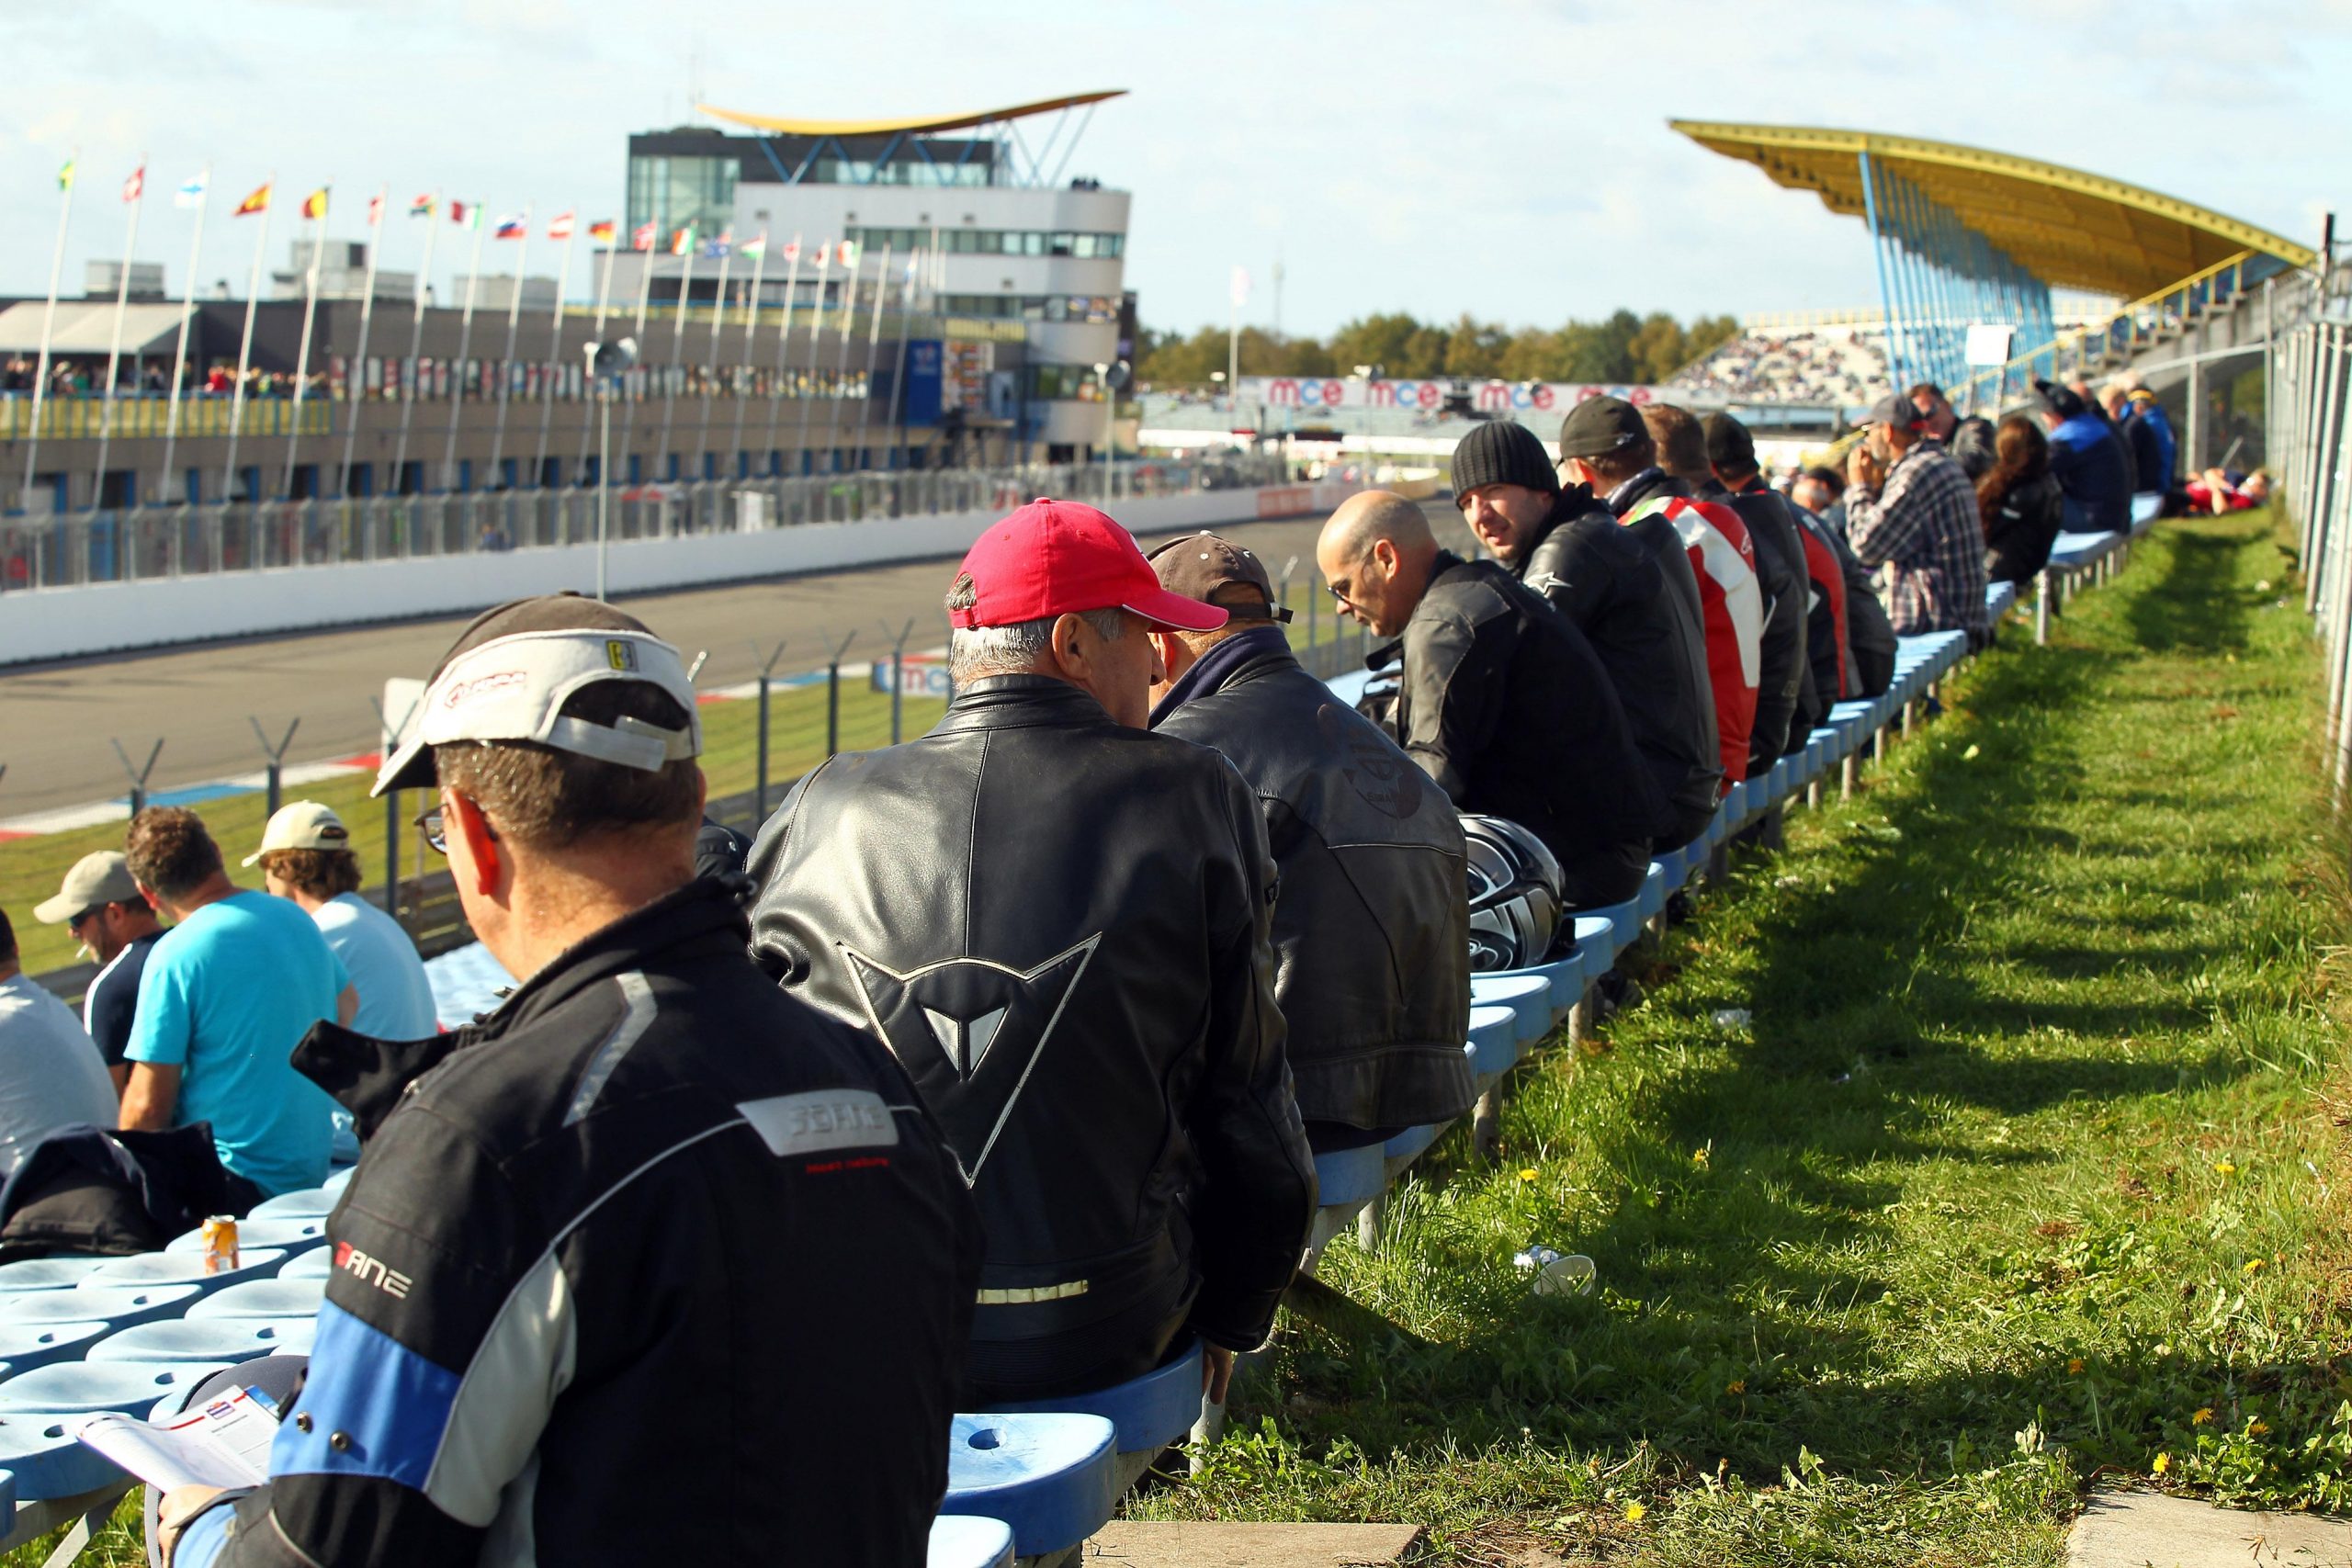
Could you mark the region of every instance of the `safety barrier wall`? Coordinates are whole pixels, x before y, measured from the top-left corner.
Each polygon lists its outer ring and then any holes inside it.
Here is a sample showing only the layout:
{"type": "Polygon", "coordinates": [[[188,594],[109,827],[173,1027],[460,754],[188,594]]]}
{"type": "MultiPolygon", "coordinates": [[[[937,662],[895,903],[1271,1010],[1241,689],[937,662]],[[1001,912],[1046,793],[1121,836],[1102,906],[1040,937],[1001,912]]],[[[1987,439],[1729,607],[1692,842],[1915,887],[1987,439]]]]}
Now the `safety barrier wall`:
{"type": "Polygon", "coordinates": [[[2352,773],[2352,724],[2346,723],[2346,685],[2352,685],[2352,421],[2346,416],[2352,395],[2352,310],[2316,293],[2300,321],[2277,333],[2270,352],[2267,448],[2284,506],[2296,526],[2307,610],[2323,642],[2329,673],[2326,734],[2335,800],[2342,807],[2352,773]]]}

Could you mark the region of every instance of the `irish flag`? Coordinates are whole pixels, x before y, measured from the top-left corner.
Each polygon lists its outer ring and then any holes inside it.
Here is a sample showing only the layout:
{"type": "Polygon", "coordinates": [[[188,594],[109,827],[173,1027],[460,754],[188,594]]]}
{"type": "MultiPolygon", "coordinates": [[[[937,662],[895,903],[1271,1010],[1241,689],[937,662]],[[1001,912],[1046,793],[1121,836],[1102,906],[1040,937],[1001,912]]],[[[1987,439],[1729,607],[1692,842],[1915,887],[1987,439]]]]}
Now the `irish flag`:
{"type": "Polygon", "coordinates": [[[693,254],[695,242],[695,230],[694,225],[690,224],[677,230],[673,238],[670,253],[674,256],[686,256],[693,254]]]}

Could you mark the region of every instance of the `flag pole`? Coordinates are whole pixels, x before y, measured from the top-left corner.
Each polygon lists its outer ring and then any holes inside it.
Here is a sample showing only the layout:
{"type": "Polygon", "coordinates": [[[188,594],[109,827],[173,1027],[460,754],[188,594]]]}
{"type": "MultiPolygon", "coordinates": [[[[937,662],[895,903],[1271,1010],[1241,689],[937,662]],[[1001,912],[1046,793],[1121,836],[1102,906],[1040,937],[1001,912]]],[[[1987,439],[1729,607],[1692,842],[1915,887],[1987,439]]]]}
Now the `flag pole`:
{"type": "Polygon", "coordinates": [[[885,308],[894,256],[892,243],[887,243],[878,277],[869,332],[868,355],[856,440],[857,466],[862,470],[868,468],[866,443],[870,427],[873,393],[872,382],[878,369],[878,349],[881,318],[885,308]]]}
{"type": "Polygon", "coordinates": [[[542,420],[531,472],[531,484],[533,489],[543,488],[547,449],[548,445],[557,378],[562,374],[561,341],[565,293],[579,225],[576,208],[565,235],[553,303],[551,307],[549,352],[541,387],[542,420]]]}
{"type": "Polygon", "coordinates": [[[242,333],[237,374],[232,391],[231,427],[225,458],[220,500],[224,505],[233,501],[236,472],[235,460],[241,436],[244,405],[247,400],[246,377],[249,367],[259,283],[269,223],[270,201],[274,201],[275,172],[265,184],[271,195],[257,213],[261,220],[249,274],[247,306],[242,333]]]}
{"type": "Polygon", "coordinates": [[[717,377],[719,344],[723,330],[728,278],[734,250],[730,228],[722,231],[721,239],[723,245],[709,347],[710,363],[702,388],[701,412],[693,477],[697,482],[703,478],[712,414],[713,385],[717,377]]]}
{"type": "Polygon", "coordinates": [[[750,305],[743,340],[742,365],[743,385],[730,389],[736,409],[730,443],[736,454],[738,468],[746,467],[741,457],[745,406],[752,390],[753,343],[759,313],[761,285],[763,279],[764,259],[768,236],[763,229],[756,243],[754,275],[750,288],[750,305]]]}
{"type": "Polygon", "coordinates": [[[811,412],[818,389],[819,364],[820,349],[820,339],[823,326],[826,304],[826,282],[832,254],[832,243],[826,243],[820,247],[814,288],[814,309],[812,319],[808,391],[802,401],[797,442],[801,461],[812,474],[817,470],[808,449],[811,412]]]}
{"type": "MultiPolygon", "coordinates": [[[[208,209],[211,170],[209,164],[199,177],[201,184],[195,204],[197,214],[190,245],[182,316],[178,327],[173,378],[168,395],[165,444],[163,456],[161,497],[168,500],[174,479],[173,466],[191,322],[195,314],[198,270],[205,217],[208,209]]],[[[182,501],[192,502],[196,498],[183,491],[182,501]]]]}
{"type": "MultiPolygon", "coordinates": [[[[430,288],[432,256],[437,231],[437,218],[441,203],[436,194],[428,200],[426,241],[413,294],[412,341],[407,362],[407,373],[402,378],[402,403],[390,479],[390,494],[399,495],[405,470],[405,454],[408,448],[414,405],[424,389],[421,351],[423,328],[430,288]]],[[[420,492],[428,488],[420,483],[420,492]]]]}
{"type": "Polygon", "coordinates": [[[796,231],[787,254],[787,278],[784,293],[775,377],[771,389],[771,407],[766,443],[770,452],[776,452],[776,434],[785,387],[789,374],[789,335],[792,329],[793,303],[801,253],[801,235],[796,231]]]}
{"type": "Polygon", "coordinates": [[[895,443],[903,439],[902,414],[904,404],[902,391],[914,304],[915,282],[926,260],[919,249],[910,262],[901,300],[901,321],[891,396],[887,417],[895,443]]]}
{"type": "Polygon", "coordinates": [[[390,185],[386,182],[371,207],[368,257],[363,282],[363,295],[356,345],[345,374],[346,428],[337,488],[338,497],[349,496],[352,467],[360,409],[364,402],[367,354],[371,330],[372,312],[380,251],[381,230],[389,205],[390,185]]]}
{"type": "Polygon", "coordinates": [[[95,513],[102,508],[105,476],[116,397],[120,349],[127,310],[128,289],[141,214],[143,208],[146,154],[142,152],[134,179],[136,195],[132,197],[123,259],[118,281],[118,294],[106,376],[102,393],[101,425],[91,509],[95,513]]]}
{"type": "Polygon", "coordinates": [[[513,362],[517,344],[524,279],[526,276],[532,209],[527,203],[523,209],[516,273],[508,311],[506,342],[499,363],[497,409],[489,473],[492,487],[501,483],[503,440],[513,380],[513,362]]]}
{"type": "MultiPolygon", "coordinates": [[[[292,502],[292,485],[299,452],[301,411],[307,395],[308,365],[323,254],[326,205],[324,201],[314,220],[311,239],[312,248],[306,282],[303,321],[294,374],[294,393],[289,412],[287,455],[281,487],[281,497],[292,502]]],[[[331,192],[331,183],[321,191],[331,192]]]]}
{"type": "Polygon", "coordinates": [[[479,292],[481,252],[486,231],[479,202],[464,208],[475,235],[469,263],[467,299],[461,316],[460,339],[451,382],[451,391],[441,487],[444,493],[453,490],[456,482],[456,460],[455,456],[469,351],[470,331],[479,292]]]}
{"type": "MultiPolygon", "coordinates": [[[[663,225],[662,210],[657,207],[652,217],[650,242],[641,253],[639,289],[634,320],[634,336],[640,348],[639,369],[631,373],[643,375],[643,358],[650,303],[650,278],[661,243],[663,225]]],[[[626,473],[634,452],[634,436],[639,405],[644,400],[639,396],[629,399],[628,413],[624,428],[622,473],[626,473]]],[[[636,239],[636,231],[632,230],[632,244],[636,239]]]]}
{"type": "Polygon", "coordinates": [[[666,468],[673,427],[677,377],[683,366],[683,352],[697,235],[691,222],[681,230],[684,240],[683,269],[673,326],[672,359],[665,383],[664,409],[659,446],[655,455],[657,473],[666,468]]]}
{"type": "MultiPolygon", "coordinates": [[[[856,247],[852,256],[844,256],[845,288],[843,320],[840,332],[833,396],[829,404],[827,432],[830,461],[838,461],[839,450],[836,446],[842,419],[841,405],[844,399],[851,343],[854,333],[854,307],[857,296],[858,262],[863,260],[863,247],[856,247]]],[[[845,245],[854,245],[854,242],[843,241],[845,245]]]]}
{"type": "MultiPolygon", "coordinates": [[[[604,265],[597,290],[594,324],[591,341],[603,342],[607,318],[607,307],[613,266],[618,249],[618,223],[604,253],[604,265]]],[[[582,422],[578,473],[582,483],[585,482],[588,458],[594,436],[594,419],[589,419],[582,422]]],[[[598,389],[583,380],[583,392],[592,397],[598,397],[598,389]]],[[[609,401],[600,397],[599,401],[609,401]]]]}
{"type": "Polygon", "coordinates": [[[34,384],[30,433],[27,446],[25,479],[18,503],[20,508],[28,507],[37,471],[37,459],[48,387],[52,335],[79,149],[70,154],[62,175],[61,217],[54,243],[41,339],[34,384]]]}

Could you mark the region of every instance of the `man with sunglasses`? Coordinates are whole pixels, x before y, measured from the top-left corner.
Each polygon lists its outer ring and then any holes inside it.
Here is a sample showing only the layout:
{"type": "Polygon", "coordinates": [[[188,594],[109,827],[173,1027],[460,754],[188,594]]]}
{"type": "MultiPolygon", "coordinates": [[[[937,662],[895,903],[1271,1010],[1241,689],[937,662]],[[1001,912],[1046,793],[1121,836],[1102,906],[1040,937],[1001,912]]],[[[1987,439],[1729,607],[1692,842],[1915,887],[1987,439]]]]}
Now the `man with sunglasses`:
{"type": "Polygon", "coordinates": [[[763,1552],[846,1568],[919,1564],[946,1480],[949,1432],[977,1281],[978,1236],[968,1193],[914,1092],[881,1046],[779,990],[748,961],[745,912],[728,884],[693,872],[705,790],[695,693],[677,651],[621,611],[566,594],[498,605],[468,627],[428,682],[418,728],[381,770],[376,790],[438,791],[424,828],[445,852],[469,925],[520,986],[494,1012],[456,1032],[396,1043],[322,1024],[297,1049],[295,1061],[357,1116],[364,1155],[327,1225],[334,1260],[305,1379],[277,1434],[266,1485],[227,1497],[187,1487],[166,1495],[158,1532],[180,1568],[743,1561],[763,1552]]]}
{"type": "Polygon", "coordinates": [[[67,873],[58,895],[34,907],[35,918],[46,924],[62,924],[101,967],[85,992],[82,1022],[104,1059],[119,1099],[130,1070],[124,1055],[131,1036],[141,973],[150,952],[165,931],[153,908],[140,892],[120,852],[100,850],[81,858],[67,873]]]}

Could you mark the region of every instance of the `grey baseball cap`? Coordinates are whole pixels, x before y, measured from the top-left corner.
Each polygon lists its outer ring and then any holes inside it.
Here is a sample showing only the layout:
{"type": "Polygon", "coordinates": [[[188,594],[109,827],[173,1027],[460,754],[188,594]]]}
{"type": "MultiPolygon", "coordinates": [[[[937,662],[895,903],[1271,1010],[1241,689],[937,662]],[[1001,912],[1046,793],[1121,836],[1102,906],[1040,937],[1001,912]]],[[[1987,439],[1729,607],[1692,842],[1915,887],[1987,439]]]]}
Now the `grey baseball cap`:
{"type": "Polygon", "coordinates": [[[62,924],[86,910],[107,903],[137,903],[144,901],[121,852],[99,851],[82,857],[67,871],[59,894],[34,907],[35,919],[48,924],[62,924]]]}

